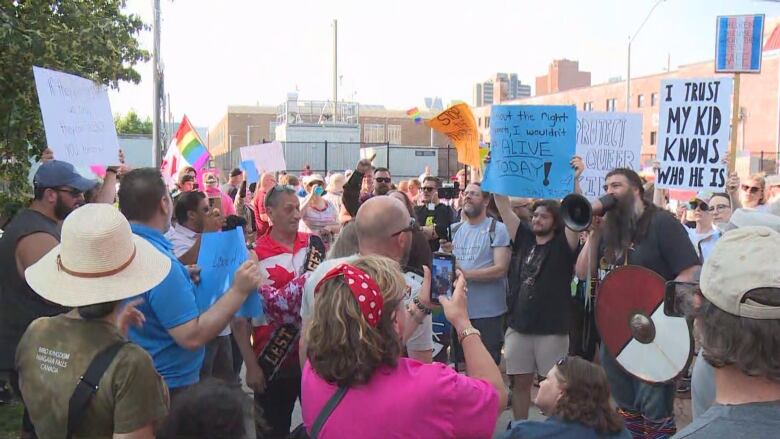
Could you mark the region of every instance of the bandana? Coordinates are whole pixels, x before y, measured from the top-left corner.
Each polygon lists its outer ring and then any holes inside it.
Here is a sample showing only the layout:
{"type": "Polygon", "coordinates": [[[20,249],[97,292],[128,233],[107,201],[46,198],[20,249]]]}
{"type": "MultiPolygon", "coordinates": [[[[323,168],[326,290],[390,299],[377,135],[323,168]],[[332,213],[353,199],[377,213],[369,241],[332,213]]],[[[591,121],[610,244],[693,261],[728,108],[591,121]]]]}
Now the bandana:
{"type": "Polygon", "coordinates": [[[323,283],[329,280],[342,276],[344,277],[344,281],[351,291],[360,308],[365,320],[373,327],[377,326],[382,315],[383,299],[380,294],[378,286],[375,281],[368,276],[365,272],[349,264],[341,264],[328,272],[319,282],[315,289],[315,295],[323,283]]]}

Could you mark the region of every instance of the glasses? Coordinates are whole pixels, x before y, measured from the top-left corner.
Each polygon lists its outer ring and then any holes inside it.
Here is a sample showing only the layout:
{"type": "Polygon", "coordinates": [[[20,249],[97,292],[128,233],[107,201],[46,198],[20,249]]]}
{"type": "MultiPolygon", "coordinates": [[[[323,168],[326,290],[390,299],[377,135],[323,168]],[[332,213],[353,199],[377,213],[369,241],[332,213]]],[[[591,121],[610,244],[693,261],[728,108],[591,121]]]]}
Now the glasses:
{"type": "Polygon", "coordinates": [[[432,192],[437,188],[433,187],[423,187],[422,189],[426,192],[432,192]]]}
{"type": "Polygon", "coordinates": [[[555,365],[559,367],[564,366],[567,362],[569,357],[570,356],[566,355],[558,359],[555,365]]]}
{"type": "Polygon", "coordinates": [[[71,197],[76,198],[83,196],[83,192],[76,189],[68,188],[70,189],[62,188],[53,188],[54,191],[68,193],[71,197]]]}
{"type": "Polygon", "coordinates": [[[391,237],[395,237],[405,232],[410,232],[416,229],[417,224],[415,218],[410,218],[409,225],[401,230],[390,235],[391,237]]]}
{"type": "Polygon", "coordinates": [[[741,189],[746,192],[750,192],[751,194],[755,194],[759,192],[762,189],[759,187],[744,185],[745,184],[741,185],[741,189]]]}
{"type": "Polygon", "coordinates": [[[708,204],[702,201],[695,200],[688,203],[691,210],[695,210],[698,208],[702,211],[709,211],[711,210],[708,205],[708,204]]]}
{"type": "Polygon", "coordinates": [[[374,180],[379,183],[389,183],[391,182],[391,178],[379,177],[375,177],[374,180]]]}

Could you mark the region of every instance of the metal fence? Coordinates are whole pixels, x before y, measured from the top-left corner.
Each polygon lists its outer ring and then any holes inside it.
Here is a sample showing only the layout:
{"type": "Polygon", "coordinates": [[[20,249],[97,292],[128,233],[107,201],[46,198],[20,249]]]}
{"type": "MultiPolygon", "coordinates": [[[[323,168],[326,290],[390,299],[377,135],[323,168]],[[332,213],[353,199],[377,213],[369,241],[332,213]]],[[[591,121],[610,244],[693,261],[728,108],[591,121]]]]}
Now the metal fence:
{"type": "MultiPolygon", "coordinates": [[[[307,164],[313,172],[325,174],[353,169],[360,159],[369,157],[375,154],[374,166],[390,168],[393,177],[398,179],[416,177],[423,173],[426,166],[430,168],[431,174],[441,177],[450,177],[464,166],[457,162],[457,153],[453,146],[438,147],[405,145],[395,145],[388,143],[346,142],[289,142],[281,141],[287,166],[287,171],[293,174],[299,174],[307,164]]],[[[240,151],[236,148],[229,152],[215,157],[216,167],[225,175],[240,164],[240,151]]]]}

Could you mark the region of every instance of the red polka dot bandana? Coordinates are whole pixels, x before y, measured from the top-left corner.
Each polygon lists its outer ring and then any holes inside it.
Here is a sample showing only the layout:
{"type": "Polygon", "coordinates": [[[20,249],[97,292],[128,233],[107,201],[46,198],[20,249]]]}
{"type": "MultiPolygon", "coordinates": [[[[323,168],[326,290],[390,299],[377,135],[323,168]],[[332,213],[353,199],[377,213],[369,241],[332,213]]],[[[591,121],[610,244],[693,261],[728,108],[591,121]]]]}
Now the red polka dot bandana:
{"type": "Polygon", "coordinates": [[[315,288],[315,295],[319,290],[321,285],[325,282],[332,279],[343,276],[344,281],[351,291],[358,304],[365,319],[372,327],[377,327],[382,314],[383,299],[380,293],[379,288],[375,281],[368,276],[365,272],[349,264],[342,264],[330,270],[320,281],[315,288]]]}

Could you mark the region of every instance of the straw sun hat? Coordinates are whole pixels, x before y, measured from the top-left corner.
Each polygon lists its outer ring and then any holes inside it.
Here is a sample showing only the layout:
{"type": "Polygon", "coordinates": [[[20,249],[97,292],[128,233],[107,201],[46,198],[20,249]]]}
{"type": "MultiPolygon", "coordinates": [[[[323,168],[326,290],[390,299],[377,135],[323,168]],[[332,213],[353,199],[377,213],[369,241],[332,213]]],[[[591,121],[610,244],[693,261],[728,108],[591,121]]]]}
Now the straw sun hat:
{"type": "Polygon", "coordinates": [[[82,206],[72,212],[64,221],[61,232],[61,243],[25,271],[26,280],[32,289],[46,300],[69,307],[76,307],[116,301],[132,297],[149,290],[163,281],[171,269],[171,260],[142,238],[132,233],[129,223],[121,213],[111,205],[97,203],[82,206]]]}

